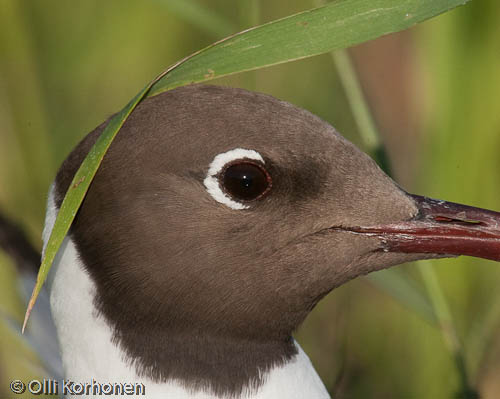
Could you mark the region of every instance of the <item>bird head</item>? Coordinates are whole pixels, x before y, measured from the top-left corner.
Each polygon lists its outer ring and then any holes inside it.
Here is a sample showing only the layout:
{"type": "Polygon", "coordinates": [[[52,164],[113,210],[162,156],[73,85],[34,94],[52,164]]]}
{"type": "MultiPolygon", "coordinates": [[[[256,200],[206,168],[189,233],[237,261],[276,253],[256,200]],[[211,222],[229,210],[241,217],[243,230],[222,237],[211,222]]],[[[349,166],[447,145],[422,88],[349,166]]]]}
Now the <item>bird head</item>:
{"type": "MultiPolygon", "coordinates": [[[[97,287],[96,306],[115,329],[117,339],[144,368],[167,361],[158,346],[144,343],[139,351],[136,344],[151,336],[163,344],[185,335],[186,330],[204,342],[216,343],[221,336],[228,340],[262,343],[279,342],[281,350],[265,349],[284,358],[291,355],[290,336],[319,300],[334,288],[360,275],[412,260],[465,254],[500,260],[500,214],[408,194],[381,170],[373,160],[336,132],[334,128],[309,112],[266,95],[235,89],[210,86],[191,86],[176,89],[148,99],[141,103],[126,122],[109,149],[78,213],[70,233],[85,267],[97,287]]],[[[77,168],[103,129],[104,123],[84,139],[63,164],[56,179],[56,198],[59,206],[77,168]]]]}

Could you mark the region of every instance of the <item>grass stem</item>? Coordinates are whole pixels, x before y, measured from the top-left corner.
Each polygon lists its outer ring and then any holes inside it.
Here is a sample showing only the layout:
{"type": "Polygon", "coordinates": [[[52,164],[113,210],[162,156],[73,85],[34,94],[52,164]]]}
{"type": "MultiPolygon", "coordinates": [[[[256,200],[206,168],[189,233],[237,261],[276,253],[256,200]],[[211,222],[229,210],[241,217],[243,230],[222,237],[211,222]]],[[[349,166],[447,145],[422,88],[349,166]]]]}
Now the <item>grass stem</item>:
{"type": "MultiPolygon", "coordinates": [[[[337,70],[339,76],[365,148],[377,161],[383,170],[390,175],[390,167],[384,146],[381,140],[368,105],[365,98],[354,67],[346,49],[342,49],[330,53],[337,70]]],[[[421,261],[419,269],[433,309],[446,346],[453,358],[459,377],[461,386],[457,398],[469,399],[478,398],[478,393],[470,386],[463,348],[458,337],[449,308],[436,275],[429,261],[421,261]]],[[[317,0],[315,4],[322,5],[321,1],[317,0]]]]}
{"type": "Polygon", "coordinates": [[[479,396],[475,389],[470,385],[463,347],[459,339],[454,325],[452,316],[448,305],[430,260],[419,261],[419,270],[431,302],[433,306],[444,341],[447,348],[452,355],[459,377],[461,386],[459,391],[456,396],[458,398],[469,399],[478,398],[479,396]]]}

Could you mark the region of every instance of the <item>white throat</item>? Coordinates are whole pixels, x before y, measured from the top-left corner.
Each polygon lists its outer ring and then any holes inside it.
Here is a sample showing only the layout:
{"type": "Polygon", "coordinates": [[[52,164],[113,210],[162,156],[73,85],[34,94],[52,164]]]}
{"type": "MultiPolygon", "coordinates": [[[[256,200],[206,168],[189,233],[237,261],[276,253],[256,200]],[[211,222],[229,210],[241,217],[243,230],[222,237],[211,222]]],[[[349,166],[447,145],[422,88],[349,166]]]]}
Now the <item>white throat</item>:
{"type": "MultiPolygon", "coordinates": [[[[63,365],[66,380],[83,384],[92,382],[117,384],[140,383],[145,386],[145,394],[133,397],[142,398],[196,399],[220,398],[205,392],[193,392],[174,381],[159,383],[138,376],[123,352],[112,340],[112,330],[103,317],[98,315],[93,302],[96,290],[95,285],[83,266],[74,243],[70,238],[66,237],[56,258],[48,279],[52,314],[57,330],[63,365]]],[[[274,368],[266,374],[264,384],[256,391],[246,393],[243,397],[250,399],[304,398],[321,399],[330,397],[307,356],[297,343],[298,354],[283,366],[274,368]]],[[[43,237],[45,246],[53,226],[57,214],[52,187],[49,195],[44,233],[43,237]]],[[[77,397],[97,398],[101,396],[86,396],[78,395],[77,397]]],[[[109,398],[109,394],[101,397],[109,398]]]]}

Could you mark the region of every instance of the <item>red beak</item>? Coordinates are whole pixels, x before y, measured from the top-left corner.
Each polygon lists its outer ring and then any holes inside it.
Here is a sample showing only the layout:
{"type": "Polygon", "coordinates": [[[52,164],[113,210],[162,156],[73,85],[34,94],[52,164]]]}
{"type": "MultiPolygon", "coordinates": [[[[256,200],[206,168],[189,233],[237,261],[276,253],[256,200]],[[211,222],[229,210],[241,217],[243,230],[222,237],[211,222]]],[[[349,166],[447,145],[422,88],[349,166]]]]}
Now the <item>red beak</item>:
{"type": "Polygon", "coordinates": [[[429,253],[441,255],[465,255],[500,261],[500,213],[492,211],[410,194],[419,209],[417,216],[412,220],[384,225],[364,227],[349,228],[350,231],[367,234],[378,237],[383,245],[381,250],[394,252],[411,253],[429,253]]]}

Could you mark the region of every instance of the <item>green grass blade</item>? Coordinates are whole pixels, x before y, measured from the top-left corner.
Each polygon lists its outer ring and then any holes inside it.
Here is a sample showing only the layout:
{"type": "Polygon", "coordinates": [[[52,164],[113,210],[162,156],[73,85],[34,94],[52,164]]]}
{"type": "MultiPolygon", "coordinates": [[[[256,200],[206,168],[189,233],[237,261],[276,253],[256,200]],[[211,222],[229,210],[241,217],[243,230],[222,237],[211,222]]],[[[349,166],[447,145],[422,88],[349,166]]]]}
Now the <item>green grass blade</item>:
{"type": "MultiPolygon", "coordinates": [[[[386,154],[385,147],[381,141],[379,133],[364,95],[355,70],[353,66],[348,52],[344,48],[330,53],[346,95],[352,113],[356,122],[363,145],[363,149],[370,154],[387,174],[391,176],[389,162],[386,154]]],[[[434,326],[437,324],[437,317],[432,305],[422,291],[416,286],[412,280],[398,269],[386,269],[366,276],[365,278],[373,285],[390,296],[399,303],[412,311],[434,326]]]]}
{"type": "Polygon", "coordinates": [[[200,29],[208,33],[216,36],[223,37],[234,33],[237,29],[234,24],[193,0],[154,0],[158,3],[160,3],[169,9],[174,14],[180,18],[190,23],[200,29]]]}
{"type": "Polygon", "coordinates": [[[470,384],[470,380],[466,363],[463,347],[458,337],[450,310],[441,288],[437,277],[432,266],[432,262],[428,260],[423,260],[418,262],[421,275],[425,285],[428,291],[429,297],[432,303],[443,338],[447,347],[453,358],[459,377],[461,386],[458,395],[460,398],[470,399],[479,397],[476,391],[470,384]]]}
{"type": "Polygon", "coordinates": [[[92,180],[95,175],[102,160],[113,139],[129,115],[139,102],[144,98],[151,87],[152,82],[138,94],[117,114],[113,117],[85,159],[76,173],[62,203],[46,247],[33,292],[28,305],[23,324],[22,331],[24,332],[27,321],[42,287],[46,279],[53,261],[72,223],[88,189],[92,180]]]}
{"type": "Polygon", "coordinates": [[[487,364],[486,359],[491,354],[491,349],[495,344],[495,340],[498,335],[494,333],[500,330],[500,301],[493,301],[487,309],[486,313],[480,318],[480,321],[475,324],[468,335],[466,341],[469,345],[467,346],[470,362],[470,375],[472,381],[477,381],[482,367],[487,364]]]}
{"type": "Polygon", "coordinates": [[[436,326],[437,318],[435,312],[431,304],[419,288],[415,285],[411,279],[405,276],[399,271],[388,269],[367,275],[365,279],[382,291],[394,298],[397,302],[411,310],[432,325],[436,326]]]}
{"type": "Polygon", "coordinates": [[[403,30],[464,3],[468,0],[448,0],[444,1],[430,0],[341,0],[247,30],[213,44],[184,60],[181,66],[173,69],[156,84],[149,94],[151,96],[182,85],[202,82],[229,75],[300,59],[351,46],[386,34],[403,30]]]}
{"type": "Polygon", "coordinates": [[[460,5],[465,4],[466,0],[341,0],[326,5],[247,30],[222,40],[195,53],[169,68],[145,88],[119,113],[110,122],[99,139],[89,153],[76,174],[64,199],[46,248],[34,290],[28,306],[23,326],[24,331],[27,320],[57,252],[65,237],[93,178],[110,144],[127,118],[140,101],[145,98],[186,84],[208,81],[220,77],[312,56],[363,42],[393,32],[402,30],[460,5]]]}
{"type": "MultiPolygon", "coordinates": [[[[369,281],[433,325],[440,328],[447,348],[453,357],[455,366],[458,373],[461,385],[459,396],[465,398],[475,398],[477,393],[470,384],[470,378],[466,364],[464,351],[455,329],[449,308],[434,270],[430,266],[430,261],[422,261],[419,269],[425,286],[427,290],[429,299],[408,279],[401,274],[398,269],[388,269],[366,276],[369,281]]],[[[385,149],[379,138],[380,137],[373,120],[348,54],[346,50],[340,50],[331,54],[351,108],[358,126],[359,132],[365,148],[378,162],[385,172],[391,175],[388,161],[383,162],[386,156],[385,149]]]]}
{"type": "Polygon", "coordinates": [[[364,149],[370,153],[374,153],[382,144],[374,121],[363,93],[362,89],[348,53],[344,48],[335,52],[330,53],[333,61],[337,70],[348,101],[364,145],[364,149]]]}
{"type": "MultiPolygon", "coordinates": [[[[470,385],[468,372],[465,361],[464,351],[457,334],[448,305],[436,275],[429,261],[421,261],[419,269],[428,293],[429,301],[411,281],[403,277],[397,269],[388,269],[366,276],[369,281],[426,320],[440,329],[447,348],[452,355],[461,383],[460,397],[470,398],[475,397],[476,393],[470,385]]],[[[337,69],[352,111],[358,124],[358,128],[366,151],[375,156],[377,151],[385,152],[378,133],[348,55],[344,49],[331,54],[337,69]]],[[[383,169],[389,174],[388,168],[383,169]]]]}
{"type": "Polygon", "coordinates": [[[356,73],[347,50],[341,49],[330,53],[338,73],[342,85],[346,94],[346,97],[358,128],[358,131],[363,143],[363,148],[377,163],[385,173],[392,177],[390,164],[384,144],[382,142],[364,95],[356,73]]]}

